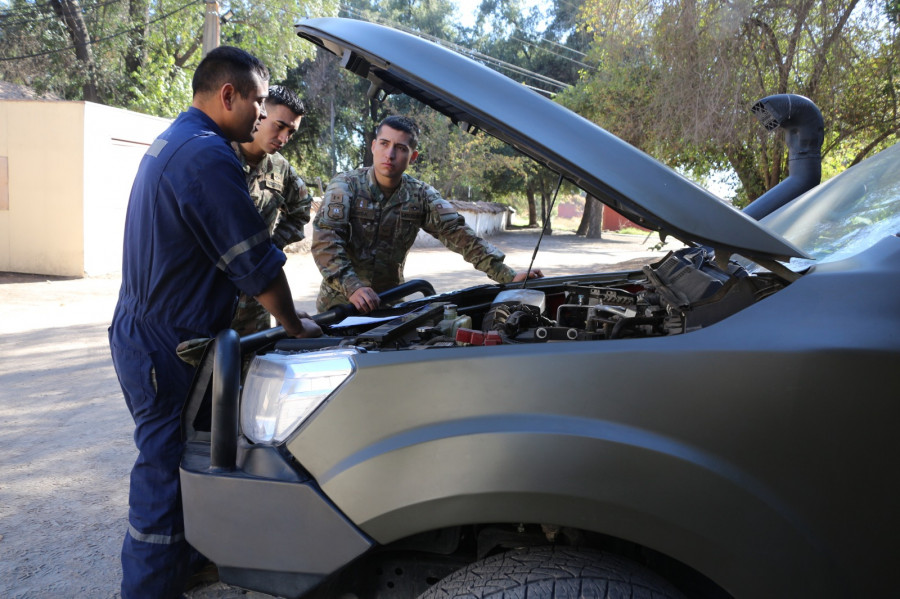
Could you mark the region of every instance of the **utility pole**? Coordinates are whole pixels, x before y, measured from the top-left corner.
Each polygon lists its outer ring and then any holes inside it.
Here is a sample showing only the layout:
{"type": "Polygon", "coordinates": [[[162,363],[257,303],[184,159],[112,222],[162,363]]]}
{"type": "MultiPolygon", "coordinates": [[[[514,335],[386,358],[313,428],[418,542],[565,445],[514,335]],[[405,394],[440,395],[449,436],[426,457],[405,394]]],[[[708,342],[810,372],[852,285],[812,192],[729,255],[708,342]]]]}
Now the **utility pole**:
{"type": "Polygon", "coordinates": [[[219,46],[220,36],[220,28],[219,5],[218,0],[205,0],[205,14],[202,43],[202,56],[204,57],[213,49],[219,46]]]}

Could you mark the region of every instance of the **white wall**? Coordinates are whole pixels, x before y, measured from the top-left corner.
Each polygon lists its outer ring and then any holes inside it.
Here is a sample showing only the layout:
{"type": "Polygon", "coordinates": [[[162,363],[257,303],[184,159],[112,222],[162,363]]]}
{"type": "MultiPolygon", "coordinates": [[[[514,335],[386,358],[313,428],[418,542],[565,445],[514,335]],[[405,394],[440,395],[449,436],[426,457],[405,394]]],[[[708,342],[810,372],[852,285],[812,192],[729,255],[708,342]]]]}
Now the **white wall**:
{"type": "Polygon", "coordinates": [[[170,124],[170,120],[85,102],[84,152],[85,156],[84,185],[84,274],[91,276],[120,272],[125,213],[132,184],[141,159],[152,141],[170,124]]]}
{"type": "MultiPolygon", "coordinates": [[[[468,226],[472,228],[479,237],[487,238],[494,234],[501,232],[505,230],[506,216],[506,212],[477,212],[459,209],[459,214],[463,216],[468,226]]],[[[414,247],[443,247],[443,245],[435,238],[423,230],[420,230],[414,243],[414,247]]]]}
{"type": "Polygon", "coordinates": [[[83,153],[82,148],[83,112],[81,103],[26,100],[0,100],[0,156],[7,156],[8,190],[8,205],[0,211],[0,270],[18,272],[81,277],[83,254],[83,216],[81,211],[83,188],[83,153]]]}
{"type": "Polygon", "coordinates": [[[76,277],[117,273],[121,268],[122,231],[129,192],[140,159],[153,139],[169,124],[168,120],[86,102],[23,100],[1,100],[0,105],[0,158],[6,158],[7,174],[5,202],[0,202],[0,271],[76,277]]]}

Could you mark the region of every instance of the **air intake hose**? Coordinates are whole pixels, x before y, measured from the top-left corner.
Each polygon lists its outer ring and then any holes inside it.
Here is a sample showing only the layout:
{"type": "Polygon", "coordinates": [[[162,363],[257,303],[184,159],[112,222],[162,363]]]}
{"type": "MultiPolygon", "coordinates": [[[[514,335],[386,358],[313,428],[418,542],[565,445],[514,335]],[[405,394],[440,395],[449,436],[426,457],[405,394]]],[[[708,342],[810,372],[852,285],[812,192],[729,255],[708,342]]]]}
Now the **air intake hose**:
{"type": "Polygon", "coordinates": [[[821,149],[824,138],[824,121],[820,110],[812,101],[803,96],[792,94],[780,94],[767,97],[755,103],[750,109],[767,130],[772,131],[782,127],[785,131],[785,140],[788,147],[788,177],[744,208],[743,213],[757,220],[774,211],[796,197],[819,184],[821,180],[821,149]]]}

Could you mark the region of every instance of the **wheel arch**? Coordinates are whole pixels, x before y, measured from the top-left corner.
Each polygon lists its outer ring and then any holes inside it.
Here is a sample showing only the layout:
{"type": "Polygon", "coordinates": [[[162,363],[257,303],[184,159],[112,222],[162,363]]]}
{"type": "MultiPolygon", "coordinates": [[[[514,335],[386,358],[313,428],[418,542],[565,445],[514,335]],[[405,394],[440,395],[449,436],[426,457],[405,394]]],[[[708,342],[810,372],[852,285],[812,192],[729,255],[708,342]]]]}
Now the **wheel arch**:
{"type": "Polygon", "coordinates": [[[576,423],[568,422],[558,431],[545,414],[538,419],[544,428],[536,430],[504,416],[505,430],[493,430],[483,421],[471,434],[433,435],[405,443],[397,441],[343,462],[319,478],[322,488],[360,529],[383,545],[427,531],[456,526],[508,523],[548,524],[603,535],[655,551],[693,569],[726,590],[739,589],[771,592],[771,585],[779,583],[796,595],[798,579],[807,593],[811,580],[833,590],[827,560],[802,521],[750,476],[697,451],[640,431],[579,434],[576,423]]]}

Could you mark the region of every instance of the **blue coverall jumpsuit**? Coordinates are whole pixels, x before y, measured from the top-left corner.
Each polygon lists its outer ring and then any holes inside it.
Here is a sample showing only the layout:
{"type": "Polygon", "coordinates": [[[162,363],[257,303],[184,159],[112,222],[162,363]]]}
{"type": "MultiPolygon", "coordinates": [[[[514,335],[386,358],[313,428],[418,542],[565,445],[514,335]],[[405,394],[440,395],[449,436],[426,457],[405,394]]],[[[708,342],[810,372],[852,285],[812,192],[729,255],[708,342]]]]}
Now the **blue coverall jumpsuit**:
{"type": "Polygon", "coordinates": [[[135,179],[126,216],[121,290],[109,333],[111,351],[116,372],[135,425],[134,440],[140,453],[131,472],[128,528],[122,548],[123,599],[178,597],[199,555],[185,542],[178,467],[183,449],[179,419],[194,370],[175,355],[178,342],[194,338],[212,337],[230,324],[239,290],[255,297],[275,279],[285,261],[285,255],[272,244],[267,228],[251,200],[238,159],[217,125],[201,111],[193,107],[180,115],[146,152],[135,179]]]}

